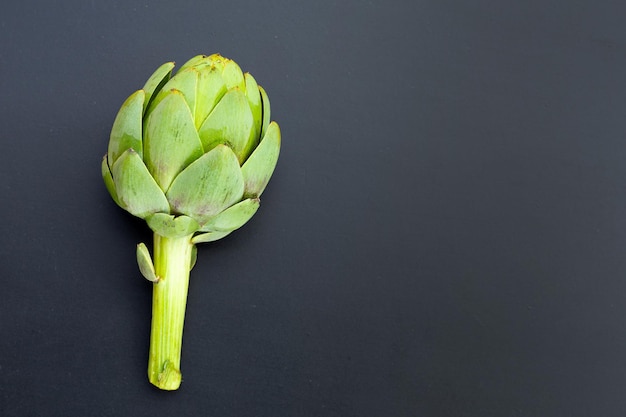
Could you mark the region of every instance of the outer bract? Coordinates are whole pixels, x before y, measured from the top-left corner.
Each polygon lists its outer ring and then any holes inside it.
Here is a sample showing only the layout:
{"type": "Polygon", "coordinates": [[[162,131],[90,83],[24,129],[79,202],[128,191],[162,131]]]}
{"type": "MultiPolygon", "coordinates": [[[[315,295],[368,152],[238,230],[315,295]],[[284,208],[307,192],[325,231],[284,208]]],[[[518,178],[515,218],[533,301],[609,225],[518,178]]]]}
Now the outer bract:
{"type": "Polygon", "coordinates": [[[141,273],[154,284],[152,335],[148,373],[150,381],[162,389],[177,389],[180,383],[180,349],[189,274],[195,255],[195,244],[221,239],[245,224],[258,210],[261,196],[274,170],[279,154],[281,138],[278,124],[270,121],[270,106],[268,96],[251,75],[243,72],[234,61],[216,54],[209,56],[199,55],[188,61],[172,76],[174,63],[168,62],[157,69],[141,89],[132,94],[123,104],[113,124],[107,153],[102,162],[102,173],[106,187],[116,203],[135,216],[143,218],[154,232],[154,264],[145,245],[141,244],[136,251],[141,273]]]}

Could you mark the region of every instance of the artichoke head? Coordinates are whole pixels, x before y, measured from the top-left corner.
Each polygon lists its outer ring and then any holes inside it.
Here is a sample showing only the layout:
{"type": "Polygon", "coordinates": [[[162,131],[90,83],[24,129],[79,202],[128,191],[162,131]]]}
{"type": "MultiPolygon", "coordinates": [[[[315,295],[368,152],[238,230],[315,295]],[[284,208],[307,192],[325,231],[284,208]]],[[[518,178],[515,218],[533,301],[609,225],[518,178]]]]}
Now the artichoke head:
{"type": "Polygon", "coordinates": [[[132,94],[123,104],[116,117],[112,129],[107,153],[102,162],[102,173],[106,187],[116,203],[135,216],[145,219],[150,228],[161,236],[172,238],[193,235],[192,243],[208,242],[219,239],[245,224],[259,208],[260,198],[273,172],[278,158],[281,140],[278,123],[270,121],[270,104],[266,93],[249,73],[244,73],[234,61],[215,54],[210,56],[199,55],[188,61],[173,75],[174,62],[165,63],[156,70],[141,89],[132,94]]]}

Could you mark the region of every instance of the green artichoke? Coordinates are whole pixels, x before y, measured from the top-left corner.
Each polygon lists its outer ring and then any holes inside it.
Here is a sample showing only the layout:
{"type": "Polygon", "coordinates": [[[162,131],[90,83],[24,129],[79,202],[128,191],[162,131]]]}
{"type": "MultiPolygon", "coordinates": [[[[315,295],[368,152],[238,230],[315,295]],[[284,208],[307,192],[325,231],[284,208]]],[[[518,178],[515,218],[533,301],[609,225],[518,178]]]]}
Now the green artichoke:
{"type": "Polygon", "coordinates": [[[172,76],[174,63],[168,62],[159,67],[148,80],[142,89],[135,92],[124,102],[113,124],[108,150],[102,162],[102,173],[106,187],[116,203],[132,214],[145,220],[154,233],[154,263],[145,244],[137,245],[137,259],[141,273],[154,284],[151,338],[148,371],[149,380],[161,389],[172,390],[178,388],[181,382],[180,356],[189,274],[195,260],[195,244],[220,239],[242,226],[256,213],[260,203],[259,198],[273,173],[279,154],[281,138],[278,124],[270,121],[270,106],[268,96],[249,73],[244,74],[234,61],[216,54],[209,56],[197,56],[188,61],[172,76]]]}

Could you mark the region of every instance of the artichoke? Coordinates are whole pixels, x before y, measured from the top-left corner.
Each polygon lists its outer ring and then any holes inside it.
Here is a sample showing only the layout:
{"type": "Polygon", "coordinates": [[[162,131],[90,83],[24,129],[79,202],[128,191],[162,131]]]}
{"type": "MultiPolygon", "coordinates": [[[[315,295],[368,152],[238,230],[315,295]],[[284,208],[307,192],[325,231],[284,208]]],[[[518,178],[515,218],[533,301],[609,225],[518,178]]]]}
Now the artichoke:
{"type": "Polygon", "coordinates": [[[216,54],[209,56],[199,55],[188,61],[172,76],[174,62],[165,63],[156,70],[141,89],[132,94],[122,105],[113,124],[107,153],[102,162],[102,174],[107,189],[115,202],[133,215],[144,219],[154,233],[153,262],[146,244],[140,243],[136,250],[139,268],[144,277],[153,282],[153,301],[148,376],[151,383],[164,390],[176,390],[181,382],[180,357],[189,275],[195,261],[195,244],[218,240],[244,225],[258,210],[262,194],[274,170],[278,158],[281,140],[278,123],[270,122],[270,104],[266,93],[249,73],[244,74],[234,61],[216,54]]]}

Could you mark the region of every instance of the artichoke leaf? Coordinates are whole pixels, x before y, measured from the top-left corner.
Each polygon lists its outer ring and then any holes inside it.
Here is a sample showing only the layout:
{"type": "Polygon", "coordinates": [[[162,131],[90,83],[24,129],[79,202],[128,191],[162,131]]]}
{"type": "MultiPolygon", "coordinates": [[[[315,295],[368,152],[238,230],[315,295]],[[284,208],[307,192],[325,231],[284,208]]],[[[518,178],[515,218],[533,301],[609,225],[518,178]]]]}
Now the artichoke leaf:
{"type": "Polygon", "coordinates": [[[183,95],[193,116],[196,104],[196,96],[199,72],[193,68],[189,68],[183,71],[178,71],[162,88],[153,100],[147,113],[149,115],[159,105],[162,100],[170,95],[172,90],[177,90],[183,95]]]}
{"type": "Polygon", "coordinates": [[[222,232],[228,232],[233,231],[241,227],[252,218],[260,206],[260,202],[258,198],[251,198],[242,201],[230,207],[211,219],[203,225],[200,231],[213,232],[217,231],[222,232]]]}
{"type": "Polygon", "coordinates": [[[238,88],[244,91],[245,87],[245,82],[243,72],[237,63],[230,59],[224,57],[217,53],[207,57],[196,64],[198,67],[204,65],[214,68],[219,71],[225,82],[227,89],[238,88]]]}
{"type": "Polygon", "coordinates": [[[206,62],[208,57],[205,55],[201,54],[193,57],[187,61],[179,68],[178,73],[179,73],[189,68],[199,66],[206,62]]]}
{"type": "Polygon", "coordinates": [[[197,247],[194,245],[193,244],[191,251],[191,257],[189,265],[189,270],[191,271],[195,265],[197,260],[197,247]]]}
{"type": "Polygon", "coordinates": [[[167,238],[177,238],[192,234],[199,229],[198,223],[193,219],[187,216],[176,216],[164,213],[155,213],[146,217],[146,222],[151,229],[158,234],[167,238]]]}
{"type": "Polygon", "coordinates": [[[210,232],[206,233],[202,233],[195,236],[191,241],[193,244],[204,243],[212,242],[223,238],[231,233],[232,232],[210,232]]]}
{"type": "Polygon", "coordinates": [[[172,71],[175,65],[174,62],[168,62],[161,65],[149,78],[146,82],[143,88],[145,92],[146,98],[143,105],[143,112],[145,113],[146,110],[155,93],[158,93],[166,82],[169,80],[172,71]]]}
{"type": "Polygon", "coordinates": [[[203,154],[202,145],[194,126],[193,119],[182,93],[177,90],[171,90],[167,95],[148,116],[144,140],[144,159],[149,170],[162,190],[166,191],[176,176],[187,166],[203,154]]]}
{"type": "Polygon", "coordinates": [[[226,58],[220,57],[224,62],[222,73],[226,86],[229,90],[233,88],[238,88],[245,91],[245,81],[243,73],[241,69],[238,64],[234,61],[226,58]]]}
{"type": "Polygon", "coordinates": [[[139,243],[137,246],[136,253],[137,261],[141,274],[148,280],[152,282],[157,283],[160,279],[156,274],[154,265],[152,260],[148,249],[144,243],[139,243]]]}
{"type": "Polygon", "coordinates": [[[205,66],[199,68],[198,89],[200,95],[196,101],[195,110],[195,125],[198,130],[202,124],[217,104],[224,96],[228,90],[220,72],[213,66],[205,66]]]}
{"type": "Polygon", "coordinates": [[[209,151],[219,144],[225,144],[229,146],[236,155],[241,164],[250,151],[251,145],[249,140],[253,126],[253,118],[251,110],[244,92],[238,89],[234,89],[227,92],[222,99],[215,107],[203,123],[198,132],[204,148],[205,152],[209,151]]]}
{"type": "Polygon", "coordinates": [[[169,204],[163,192],[159,187],[144,164],[140,156],[131,148],[119,157],[111,172],[116,188],[116,193],[122,206],[132,214],[138,217],[143,218],[150,214],[157,212],[169,212],[169,204]]]}
{"type": "Polygon", "coordinates": [[[199,224],[203,224],[211,218],[240,200],[242,196],[244,184],[240,167],[236,157],[229,147],[223,145],[219,145],[195,161],[186,168],[175,178],[167,192],[167,197],[173,210],[177,213],[186,215],[195,219],[199,224]]]}
{"type": "Polygon", "coordinates": [[[259,85],[259,90],[261,95],[262,101],[262,127],[260,136],[262,139],[265,135],[268,127],[270,123],[271,111],[270,102],[267,94],[263,88],[259,85]]]}
{"type": "Polygon", "coordinates": [[[275,168],[280,151],[281,137],[279,126],[276,122],[271,122],[268,127],[265,135],[259,145],[250,156],[241,169],[245,184],[244,197],[259,197],[262,193],[267,185],[275,168]]]}
{"type": "Polygon", "coordinates": [[[116,204],[123,208],[125,208],[120,202],[116,192],[115,185],[108,163],[106,154],[103,158],[101,167],[103,179],[107,190],[116,204]]]}
{"type": "Polygon", "coordinates": [[[111,167],[116,162],[120,155],[130,148],[134,149],[141,157],[142,153],[142,118],[143,106],[145,99],[145,92],[139,89],[125,100],[116,116],[115,120],[112,127],[108,149],[108,162],[111,167]]]}
{"type": "Polygon", "coordinates": [[[253,147],[257,146],[259,141],[262,127],[262,102],[259,87],[252,75],[248,73],[245,74],[246,88],[246,94],[253,118],[253,129],[252,129],[250,141],[253,147]]]}

